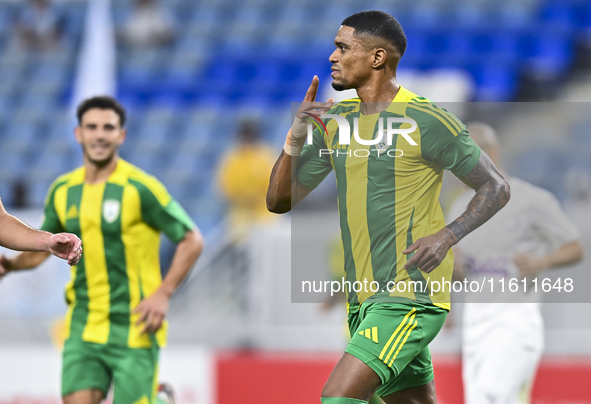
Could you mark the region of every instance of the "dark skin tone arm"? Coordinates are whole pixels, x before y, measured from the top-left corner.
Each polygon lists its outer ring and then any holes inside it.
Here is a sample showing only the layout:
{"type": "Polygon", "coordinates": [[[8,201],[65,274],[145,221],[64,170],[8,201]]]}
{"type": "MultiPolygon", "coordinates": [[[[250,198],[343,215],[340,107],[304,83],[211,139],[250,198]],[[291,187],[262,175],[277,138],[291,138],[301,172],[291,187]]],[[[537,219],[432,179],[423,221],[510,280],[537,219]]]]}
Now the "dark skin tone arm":
{"type": "Polygon", "coordinates": [[[292,195],[294,196],[293,201],[294,206],[302,200],[312,191],[301,184],[296,180],[296,169],[299,156],[291,156],[282,151],[272,170],[270,183],[267,195],[267,207],[269,211],[280,214],[289,212],[292,207],[292,195]]]}
{"type": "MultiPolygon", "coordinates": [[[[268,210],[274,213],[284,213],[288,212],[311,192],[311,189],[297,182],[296,177],[296,172],[299,156],[294,155],[290,156],[283,150],[272,170],[266,201],[268,210]]],[[[331,102],[323,103],[315,102],[319,81],[318,77],[314,76],[312,82],[300,107],[296,116],[296,120],[305,118],[308,114],[319,116],[327,111],[332,104],[331,102]]],[[[292,139],[291,128],[288,134],[288,139],[292,139]]],[[[301,139],[303,144],[304,139],[301,139]]]]}
{"type": "Polygon", "coordinates": [[[450,248],[468,234],[486,222],[508,202],[510,197],[510,188],[505,178],[487,155],[482,151],[479,161],[469,174],[459,179],[476,191],[465,212],[458,218],[435,234],[417,240],[402,253],[406,254],[415,253],[404,266],[405,270],[415,265],[421,270],[428,273],[434,270],[442,261],[450,248]]]}

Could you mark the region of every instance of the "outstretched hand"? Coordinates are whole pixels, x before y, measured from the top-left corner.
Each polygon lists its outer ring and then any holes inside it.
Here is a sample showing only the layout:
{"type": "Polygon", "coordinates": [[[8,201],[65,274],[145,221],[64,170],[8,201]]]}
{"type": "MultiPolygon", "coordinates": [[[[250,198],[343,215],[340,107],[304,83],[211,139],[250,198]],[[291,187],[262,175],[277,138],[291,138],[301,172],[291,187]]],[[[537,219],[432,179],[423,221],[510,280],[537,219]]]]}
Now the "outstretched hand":
{"type": "Polygon", "coordinates": [[[68,233],[60,233],[50,236],[48,243],[48,251],[59,258],[67,260],[70,266],[76,265],[80,259],[82,252],[81,240],[76,235],[68,233]]]}
{"type": "Polygon", "coordinates": [[[416,252],[407,262],[404,266],[404,270],[415,266],[422,271],[428,273],[432,272],[444,259],[448,251],[457,241],[449,229],[445,228],[436,233],[416,240],[413,244],[403,251],[404,254],[410,254],[416,252]]]}

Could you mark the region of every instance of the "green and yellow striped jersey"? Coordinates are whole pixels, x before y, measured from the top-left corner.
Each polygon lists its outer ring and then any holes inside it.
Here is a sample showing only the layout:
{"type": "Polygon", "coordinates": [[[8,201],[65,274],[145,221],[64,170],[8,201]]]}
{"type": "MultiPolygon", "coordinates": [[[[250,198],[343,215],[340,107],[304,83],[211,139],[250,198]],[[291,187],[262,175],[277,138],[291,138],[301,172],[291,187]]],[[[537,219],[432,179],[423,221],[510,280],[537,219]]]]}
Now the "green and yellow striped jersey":
{"type": "MultiPolygon", "coordinates": [[[[137,348],[150,347],[154,338],[147,334],[140,334],[142,325],[136,326],[138,315],[130,313],[143,298],[152,294],[162,282],[159,260],[160,232],[164,232],[174,243],[181,241],[187,232],[194,228],[194,223],[158,180],[120,158],[116,168],[105,183],[85,184],[85,167],[59,177],[50,188],[45,205],[45,216],[42,229],[53,233],[66,231],[75,234],[82,239],[84,252],[79,263],[71,268],[71,279],[66,288],[66,300],[69,307],[66,319],[66,339],[71,338],[102,344],[111,343],[137,348]]],[[[155,335],[156,344],[163,346],[166,340],[166,323],[155,335]]]]}
{"type": "MultiPolygon", "coordinates": [[[[361,115],[359,98],[337,103],[327,114],[336,114],[346,118],[353,133],[354,118],[358,118],[359,139],[372,140],[378,130],[379,117],[386,123],[388,118],[411,118],[417,123],[417,129],[408,135],[417,145],[412,144],[401,135],[394,134],[391,146],[383,141],[375,145],[362,145],[351,133],[349,145],[339,143],[338,125],[335,119],[323,119],[328,134],[314,129],[312,143],[305,146],[299,158],[297,176],[298,182],[313,189],[334,169],[336,175],[341,233],[344,250],[346,278],[350,283],[366,281],[365,286],[348,294],[349,312],[355,311],[365,301],[417,302],[450,309],[450,286],[441,287],[439,292],[432,282],[450,281],[453,268],[453,254],[451,249],[441,264],[429,274],[412,267],[406,270],[402,267],[412,255],[407,256],[401,252],[419,238],[435,233],[445,226],[444,218],[438,201],[444,169],[450,170],[458,177],[465,176],[473,169],[480,157],[480,150],[470,138],[464,125],[452,114],[400,86],[395,99],[385,111],[371,115],[361,115]]],[[[400,123],[394,128],[412,128],[410,123],[400,123]]]]}

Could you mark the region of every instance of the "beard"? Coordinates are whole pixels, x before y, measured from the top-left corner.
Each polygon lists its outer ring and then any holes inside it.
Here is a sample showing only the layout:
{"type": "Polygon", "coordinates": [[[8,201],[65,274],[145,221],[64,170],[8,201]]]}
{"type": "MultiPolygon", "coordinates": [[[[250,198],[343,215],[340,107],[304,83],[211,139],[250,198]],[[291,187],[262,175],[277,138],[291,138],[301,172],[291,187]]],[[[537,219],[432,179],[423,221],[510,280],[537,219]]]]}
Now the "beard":
{"type": "Polygon", "coordinates": [[[346,87],[344,85],[337,83],[335,83],[334,80],[331,84],[331,85],[335,91],[340,91],[338,92],[346,90],[346,87]]]}
{"type": "Polygon", "coordinates": [[[100,168],[102,168],[106,166],[114,159],[115,155],[115,151],[114,151],[102,159],[93,159],[90,154],[87,150],[86,147],[83,147],[83,153],[90,162],[91,163],[96,166],[100,168]]]}

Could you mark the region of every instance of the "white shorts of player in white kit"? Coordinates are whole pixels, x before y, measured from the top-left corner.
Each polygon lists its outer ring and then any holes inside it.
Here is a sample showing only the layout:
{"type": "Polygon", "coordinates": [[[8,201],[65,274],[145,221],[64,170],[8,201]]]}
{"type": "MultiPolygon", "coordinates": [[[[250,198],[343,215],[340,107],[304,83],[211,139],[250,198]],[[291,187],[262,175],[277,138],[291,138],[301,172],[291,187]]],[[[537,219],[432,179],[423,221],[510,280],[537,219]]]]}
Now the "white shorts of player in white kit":
{"type": "MultiPolygon", "coordinates": [[[[539,361],[543,351],[543,324],[538,304],[514,304],[498,303],[496,304],[483,304],[492,310],[473,310],[471,324],[464,327],[463,334],[463,378],[466,404],[522,404],[529,403],[532,384],[539,361]],[[482,321],[474,322],[474,311],[480,312],[482,321]]],[[[471,310],[468,306],[464,310],[471,310]]]]}

